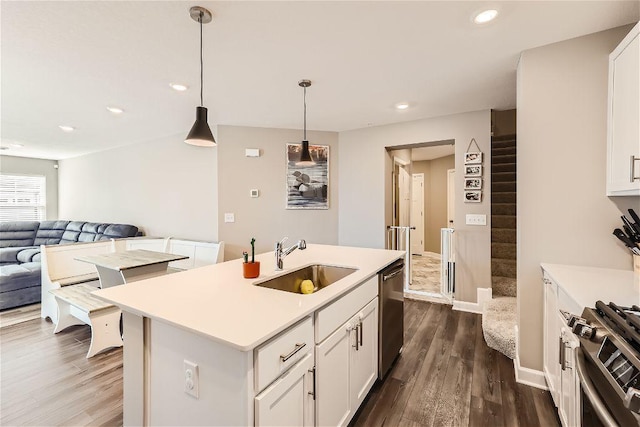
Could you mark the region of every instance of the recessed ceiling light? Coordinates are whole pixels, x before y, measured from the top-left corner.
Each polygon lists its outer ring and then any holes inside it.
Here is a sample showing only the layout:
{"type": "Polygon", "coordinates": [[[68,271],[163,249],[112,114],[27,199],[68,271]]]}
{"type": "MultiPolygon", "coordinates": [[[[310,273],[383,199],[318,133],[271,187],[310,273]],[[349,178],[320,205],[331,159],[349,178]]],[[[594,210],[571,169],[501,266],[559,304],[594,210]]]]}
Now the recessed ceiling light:
{"type": "Polygon", "coordinates": [[[112,113],[116,114],[120,114],[124,112],[124,110],[118,107],[111,106],[107,106],[106,109],[112,113]]]}
{"type": "Polygon", "coordinates": [[[186,91],[188,88],[188,86],[181,84],[174,83],[170,83],[170,87],[177,91],[186,91]]]}
{"type": "Polygon", "coordinates": [[[409,104],[405,102],[400,103],[396,104],[396,109],[400,110],[404,110],[409,108],[409,104]]]}
{"type": "Polygon", "coordinates": [[[483,24],[491,21],[497,17],[498,13],[498,11],[494,9],[490,9],[481,12],[477,14],[474,18],[474,22],[477,24],[483,24]]]}
{"type": "Polygon", "coordinates": [[[58,126],[62,131],[67,132],[72,132],[76,129],[74,127],[65,125],[62,125],[58,126]]]}

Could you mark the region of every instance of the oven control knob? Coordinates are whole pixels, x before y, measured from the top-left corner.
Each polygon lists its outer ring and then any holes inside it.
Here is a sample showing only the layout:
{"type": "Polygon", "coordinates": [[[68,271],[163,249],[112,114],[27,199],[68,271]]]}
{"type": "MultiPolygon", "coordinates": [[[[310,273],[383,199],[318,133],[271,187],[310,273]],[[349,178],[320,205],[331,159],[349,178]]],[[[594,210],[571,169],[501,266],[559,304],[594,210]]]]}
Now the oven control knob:
{"type": "Polygon", "coordinates": [[[597,329],[586,323],[581,321],[577,321],[573,326],[572,330],[574,334],[587,339],[592,339],[595,335],[596,330],[597,329]]]}
{"type": "Polygon", "coordinates": [[[634,413],[640,413],[640,390],[636,389],[632,387],[629,387],[626,394],[624,401],[624,406],[634,413]]]}
{"type": "Polygon", "coordinates": [[[573,327],[578,323],[581,323],[586,324],[587,322],[585,319],[579,316],[574,315],[570,315],[570,316],[567,320],[567,325],[572,328],[573,327]]]}

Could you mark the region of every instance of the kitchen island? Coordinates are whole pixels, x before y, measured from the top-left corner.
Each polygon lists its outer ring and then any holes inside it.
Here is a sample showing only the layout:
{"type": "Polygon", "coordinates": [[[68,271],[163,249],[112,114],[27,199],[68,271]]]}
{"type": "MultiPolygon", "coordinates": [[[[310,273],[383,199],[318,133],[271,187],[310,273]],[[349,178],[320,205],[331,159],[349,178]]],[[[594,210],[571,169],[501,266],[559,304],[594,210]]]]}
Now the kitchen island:
{"type": "Polygon", "coordinates": [[[305,251],[295,251],[284,259],[284,271],[275,271],[274,253],[264,253],[255,258],[261,262],[261,276],[256,279],[243,279],[241,259],[97,291],[95,295],[122,308],[124,323],[124,425],[262,425],[292,422],[307,425],[348,422],[375,380],[370,373],[363,373],[358,384],[358,373],[365,368],[377,370],[377,272],[403,256],[405,252],[309,244],[305,251]],[[254,284],[310,264],[321,264],[355,268],[355,272],[312,294],[305,295],[261,287],[254,284]],[[349,372],[346,386],[335,390],[348,393],[346,403],[329,390],[334,381],[328,377],[338,372],[349,372]],[[324,348],[345,350],[341,353],[322,352],[324,348]]]}

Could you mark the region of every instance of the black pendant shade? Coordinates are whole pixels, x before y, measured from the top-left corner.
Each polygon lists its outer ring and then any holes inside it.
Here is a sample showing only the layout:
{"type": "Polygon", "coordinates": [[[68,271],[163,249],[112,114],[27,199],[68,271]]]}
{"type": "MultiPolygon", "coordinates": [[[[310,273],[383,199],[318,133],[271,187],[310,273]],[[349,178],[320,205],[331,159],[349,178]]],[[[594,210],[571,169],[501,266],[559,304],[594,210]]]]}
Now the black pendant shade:
{"type": "Polygon", "coordinates": [[[303,139],[301,144],[302,148],[300,158],[296,165],[301,166],[311,166],[315,164],[315,163],[310,154],[309,147],[309,141],[307,140],[306,129],[306,88],[311,86],[311,81],[305,79],[299,81],[298,85],[303,88],[303,94],[304,116],[304,130],[303,139]]]}
{"type": "Polygon", "coordinates": [[[190,15],[193,20],[199,23],[200,29],[200,105],[196,109],[196,120],[184,142],[191,145],[206,147],[212,147],[216,146],[216,142],[208,125],[207,118],[207,109],[203,104],[203,63],[202,30],[202,25],[212,21],[212,16],[211,12],[204,8],[199,6],[190,7],[190,15]]]}
{"type": "Polygon", "coordinates": [[[305,140],[303,141],[302,142],[302,149],[299,162],[298,163],[299,165],[304,163],[305,164],[312,164],[314,163],[309,151],[309,142],[305,140]]]}
{"type": "Polygon", "coordinates": [[[215,146],[216,142],[207,122],[207,108],[199,106],[196,109],[196,120],[187,137],[185,142],[192,145],[207,147],[215,146]]]}

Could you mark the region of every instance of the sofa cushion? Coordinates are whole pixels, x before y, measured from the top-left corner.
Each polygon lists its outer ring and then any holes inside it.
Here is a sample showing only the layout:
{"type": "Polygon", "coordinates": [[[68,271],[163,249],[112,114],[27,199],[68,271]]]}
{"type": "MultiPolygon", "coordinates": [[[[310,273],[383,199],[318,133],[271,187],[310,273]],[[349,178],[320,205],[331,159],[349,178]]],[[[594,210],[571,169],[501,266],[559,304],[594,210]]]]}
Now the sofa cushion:
{"type": "Polygon", "coordinates": [[[64,233],[70,221],[42,221],[36,233],[34,245],[46,245],[59,244],[64,233]]]}
{"type": "Polygon", "coordinates": [[[102,234],[97,240],[107,240],[113,238],[120,238],[133,237],[137,235],[138,229],[136,226],[125,224],[104,224],[106,225],[105,229],[102,234]]]}
{"type": "Polygon", "coordinates": [[[17,254],[17,259],[19,263],[29,263],[37,261],[33,258],[40,254],[40,247],[36,247],[38,248],[28,248],[21,251],[17,254]]]}
{"type": "Polygon", "coordinates": [[[68,223],[68,224],[63,234],[61,239],[60,244],[74,243],[78,242],[78,238],[82,230],[82,226],[87,222],[81,221],[72,221],[68,223]]]}
{"type": "Polygon", "coordinates": [[[0,223],[0,247],[20,247],[33,246],[36,233],[40,222],[30,221],[14,221],[10,222],[0,223]]]}
{"type": "Polygon", "coordinates": [[[0,266],[0,292],[6,292],[40,284],[41,264],[38,262],[30,262],[30,263],[7,265],[0,266]]]}
{"type": "Polygon", "coordinates": [[[14,264],[19,264],[18,258],[18,254],[22,251],[26,249],[33,249],[36,247],[4,247],[0,249],[0,264],[7,264],[9,263],[14,264]]]}
{"type": "Polygon", "coordinates": [[[92,242],[98,240],[99,234],[100,234],[100,230],[104,230],[106,226],[105,224],[88,222],[82,225],[82,230],[78,237],[78,242],[92,242]]]}

